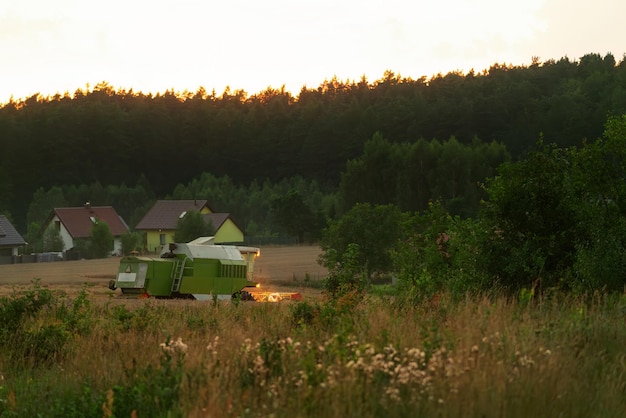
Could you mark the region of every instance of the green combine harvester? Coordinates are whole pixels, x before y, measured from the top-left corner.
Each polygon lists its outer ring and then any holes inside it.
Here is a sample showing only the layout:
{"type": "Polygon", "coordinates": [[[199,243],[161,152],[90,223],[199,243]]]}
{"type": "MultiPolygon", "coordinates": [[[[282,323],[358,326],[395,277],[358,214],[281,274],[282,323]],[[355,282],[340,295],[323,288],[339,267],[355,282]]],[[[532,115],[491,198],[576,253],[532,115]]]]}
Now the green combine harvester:
{"type": "Polygon", "coordinates": [[[126,256],[121,259],[116,279],[111,281],[109,288],[113,290],[119,288],[124,296],[166,298],[193,298],[199,300],[208,300],[213,298],[221,300],[229,300],[234,297],[244,300],[255,300],[249,292],[259,286],[253,280],[254,261],[260,254],[260,248],[229,245],[215,245],[212,237],[202,237],[188,243],[173,243],[157,257],[126,256]]]}

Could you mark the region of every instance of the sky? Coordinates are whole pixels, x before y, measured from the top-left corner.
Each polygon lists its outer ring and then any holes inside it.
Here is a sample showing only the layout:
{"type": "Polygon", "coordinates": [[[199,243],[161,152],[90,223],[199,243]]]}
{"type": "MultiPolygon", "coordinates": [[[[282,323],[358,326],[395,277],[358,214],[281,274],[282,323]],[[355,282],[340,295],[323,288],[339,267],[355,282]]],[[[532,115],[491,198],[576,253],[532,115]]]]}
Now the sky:
{"type": "Polygon", "coordinates": [[[91,89],[100,82],[106,82],[114,88],[146,93],[197,91],[201,87],[220,96],[228,86],[232,91],[242,90],[251,95],[269,88],[279,89],[283,87],[295,95],[304,87],[313,88],[334,77],[344,81],[358,81],[364,76],[371,83],[382,78],[386,70],[412,80],[452,72],[480,72],[494,64],[530,65],[534,56],[541,62],[566,57],[575,62],[588,53],[613,54],[617,62],[623,61],[626,50],[626,0],[438,0],[248,0],[110,0],[103,2],[84,0],[0,0],[0,104],[29,97],[38,93],[44,96],[91,89]]]}

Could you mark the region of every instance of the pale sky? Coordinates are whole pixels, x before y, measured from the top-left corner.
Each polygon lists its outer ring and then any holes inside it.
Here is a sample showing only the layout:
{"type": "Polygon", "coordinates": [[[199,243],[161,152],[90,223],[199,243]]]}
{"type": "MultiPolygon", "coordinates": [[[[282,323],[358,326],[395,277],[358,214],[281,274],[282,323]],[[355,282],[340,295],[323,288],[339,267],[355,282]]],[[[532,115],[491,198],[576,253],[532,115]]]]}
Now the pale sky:
{"type": "Polygon", "coordinates": [[[364,75],[370,83],[382,78],[386,70],[415,79],[456,71],[481,71],[495,64],[529,65],[534,55],[542,61],[566,57],[575,62],[587,53],[612,54],[619,63],[626,52],[626,1],[622,0],[413,0],[223,0],[115,0],[99,2],[85,0],[0,0],[0,104],[8,102],[11,96],[17,100],[39,93],[45,96],[74,91],[105,81],[115,88],[154,93],[170,90],[195,92],[201,86],[220,95],[228,85],[232,91],[242,89],[251,94],[283,86],[296,95],[304,85],[312,89],[334,76],[343,81],[357,81],[364,75]]]}

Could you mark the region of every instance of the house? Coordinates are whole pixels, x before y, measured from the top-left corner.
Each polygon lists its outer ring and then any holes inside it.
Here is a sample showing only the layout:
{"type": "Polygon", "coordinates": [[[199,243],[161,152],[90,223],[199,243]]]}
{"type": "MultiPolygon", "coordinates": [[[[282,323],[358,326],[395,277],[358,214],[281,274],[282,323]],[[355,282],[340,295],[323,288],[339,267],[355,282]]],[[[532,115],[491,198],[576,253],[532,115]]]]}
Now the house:
{"type": "Polygon", "coordinates": [[[8,219],[4,215],[0,215],[0,256],[7,256],[9,257],[18,255],[18,248],[27,244],[19,233],[15,229],[8,219]]]}
{"type": "Polygon", "coordinates": [[[245,240],[243,232],[230,217],[229,213],[215,213],[209,206],[206,200],[158,200],[137,225],[135,229],[146,233],[145,242],[146,249],[151,252],[160,252],[165,246],[174,241],[174,235],[176,231],[178,220],[185,216],[188,211],[195,211],[203,214],[206,221],[210,221],[215,229],[214,240],[215,244],[227,244],[241,243],[245,240]]]}
{"type": "Polygon", "coordinates": [[[73,249],[76,245],[77,240],[89,238],[94,224],[101,221],[107,224],[114,238],[112,253],[117,254],[121,254],[121,236],[129,232],[128,227],[124,221],[111,206],[92,206],[87,202],[83,207],[55,208],[44,224],[42,231],[45,231],[51,227],[56,227],[64,244],[64,252],[73,249]]]}

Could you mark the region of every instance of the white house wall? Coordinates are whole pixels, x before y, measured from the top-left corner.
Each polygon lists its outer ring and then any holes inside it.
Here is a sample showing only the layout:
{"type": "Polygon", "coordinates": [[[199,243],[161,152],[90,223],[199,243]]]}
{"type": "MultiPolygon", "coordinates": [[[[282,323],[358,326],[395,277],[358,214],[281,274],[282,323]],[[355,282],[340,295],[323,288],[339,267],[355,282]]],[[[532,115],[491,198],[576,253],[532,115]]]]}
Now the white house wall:
{"type": "Polygon", "coordinates": [[[122,247],[121,238],[117,237],[115,238],[114,239],[114,244],[113,255],[121,255],[122,253],[122,247]]]}
{"type": "MultiPolygon", "coordinates": [[[[60,236],[63,242],[64,246],[63,251],[66,251],[74,247],[73,239],[68,231],[65,227],[63,223],[60,223],[60,236]]],[[[54,228],[56,222],[61,222],[57,215],[54,216],[49,224],[48,228],[54,228]]]]}
{"type": "MultiPolygon", "coordinates": [[[[68,231],[63,223],[60,223],[60,236],[63,242],[64,246],[63,251],[68,251],[74,247],[74,242],[72,237],[68,231]]],[[[118,255],[122,255],[122,246],[121,239],[119,236],[114,238],[112,254],[118,255]]],[[[55,222],[60,221],[57,215],[55,215],[49,224],[48,228],[55,228],[55,222]]],[[[14,250],[17,251],[17,248],[14,250]]]]}

